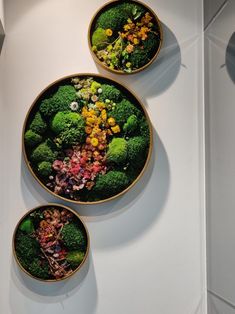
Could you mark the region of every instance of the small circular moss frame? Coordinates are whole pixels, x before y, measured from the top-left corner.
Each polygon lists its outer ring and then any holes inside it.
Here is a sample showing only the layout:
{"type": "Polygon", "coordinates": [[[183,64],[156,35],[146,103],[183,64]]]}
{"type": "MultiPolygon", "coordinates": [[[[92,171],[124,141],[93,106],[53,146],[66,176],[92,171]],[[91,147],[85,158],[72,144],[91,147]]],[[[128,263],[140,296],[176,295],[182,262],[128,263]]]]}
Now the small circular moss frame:
{"type": "Polygon", "coordinates": [[[51,194],[61,199],[78,204],[92,205],[112,200],[122,195],[131,189],[141,177],[146,169],[151,156],[152,148],[152,126],[147,111],[140,101],[128,88],[114,80],[95,74],[75,74],[64,77],[52,83],[42,91],[32,104],[25,118],[22,135],[22,143],[24,159],[30,172],[40,185],[51,194]],[[81,115],[86,123],[84,144],[80,144],[79,150],[73,145],[69,151],[62,148],[57,149],[61,142],[79,135],[81,115]],[[47,131],[41,135],[35,135],[35,131],[40,133],[42,128],[38,128],[38,121],[47,126],[47,131]],[[61,115],[66,121],[65,126],[69,127],[63,132],[56,135],[57,129],[63,127],[65,123],[61,123],[61,115]],[[128,130],[124,132],[126,122],[128,128],[130,122],[135,128],[134,134],[130,134],[128,130]],[[54,108],[59,111],[63,111],[48,117],[43,117],[54,108]],[[96,121],[103,121],[97,129],[91,124],[96,121]],[[109,154],[110,143],[112,143],[112,151],[117,159],[113,161],[113,154],[109,154]],[[64,115],[64,104],[69,100],[66,109],[70,111],[64,115]],[[87,99],[87,92],[92,94],[93,101],[87,99]],[[61,106],[59,99],[63,99],[62,110],[55,106],[61,106]],[[111,162],[107,163],[107,154],[111,155],[111,162]],[[27,146],[33,141],[37,145],[33,147],[27,146]],[[116,151],[117,146],[121,147],[122,154],[116,151]],[[53,152],[57,153],[57,157],[50,159],[53,152]],[[78,164],[74,166],[74,159],[79,160],[78,164]],[[99,106],[98,114],[94,115],[94,109],[97,113],[97,106],[99,106]],[[117,103],[105,97],[118,100],[117,103]],[[87,163],[81,158],[85,156],[87,163]],[[74,95],[81,98],[74,99],[74,95]],[[126,119],[131,115],[130,121],[126,119]],[[86,106],[80,106],[85,102],[86,106]],[[67,183],[68,189],[64,188],[67,183]],[[83,149],[88,150],[86,154],[83,149]],[[81,113],[76,112],[77,108],[81,113]],[[76,91],[75,87],[80,89],[76,91]],[[43,154],[41,149],[43,145],[43,154]]]}
{"type": "MultiPolygon", "coordinates": [[[[79,271],[84,264],[88,257],[90,246],[90,240],[88,231],[80,216],[73,210],[67,206],[51,203],[36,207],[30,210],[20,219],[15,228],[12,240],[12,244],[13,254],[16,261],[21,270],[29,276],[39,281],[48,282],[57,282],[69,278],[79,271]],[[47,236],[52,238],[52,234],[47,233],[49,227],[56,232],[55,237],[59,238],[65,225],[69,226],[69,224],[76,226],[83,236],[84,246],[81,253],[77,251],[67,252],[67,258],[73,262],[71,262],[72,268],[66,270],[64,275],[60,274],[59,278],[54,277],[51,272],[53,268],[55,272],[57,265],[60,272],[61,271],[60,267],[64,264],[65,270],[69,265],[67,265],[66,254],[62,248],[57,249],[59,245],[51,245],[52,249],[47,245],[51,239],[44,243],[43,250],[36,237],[43,241],[47,236]],[[58,223],[59,227],[54,225],[59,213],[61,221],[58,223]],[[69,223],[63,225],[63,219],[66,219],[66,214],[69,218],[69,223]],[[35,257],[30,254],[37,251],[35,257]],[[45,211],[47,211],[47,218],[45,218],[45,211]],[[57,250],[55,254],[53,255],[53,250],[57,250]],[[27,263],[25,263],[24,258],[27,258],[27,263]],[[57,215],[57,217],[53,217],[53,214],[57,215]],[[47,275],[47,270],[49,271],[48,276],[47,275]]],[[[75,240],[74,233],[66,235],[74,246],[75,244],[75,240]]],[[[70,230],[67,228],[66,233],[70,230]]]]}
{"type": "Polygon", "coordinates": [[[93,58],[95,62],[110,72],[118,74],[135,74],[147,68],[157,57],[162,46],[163,38],[163,33],[161,23],[154,11],[147,5],[137,0],[126,0],[122,1],[118,0],[114,0],[107,3],[100,8],[94,15],[90,23],[88,33],[88,43],[93,58]]]}

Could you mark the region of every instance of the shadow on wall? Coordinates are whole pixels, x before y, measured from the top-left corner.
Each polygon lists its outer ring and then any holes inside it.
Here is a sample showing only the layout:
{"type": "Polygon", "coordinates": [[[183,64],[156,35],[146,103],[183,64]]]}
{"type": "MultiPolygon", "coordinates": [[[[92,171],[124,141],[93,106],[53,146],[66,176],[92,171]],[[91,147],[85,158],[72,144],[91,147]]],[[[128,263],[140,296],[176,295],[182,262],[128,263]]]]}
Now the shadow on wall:
{"type": "MultiPolygon", "coordinates": [[[[163,93],[173,84],[177,77],[180,70],[181,62],[181,53],[179,44],[176,37],[172,31],[162,22],[163,32],[163,45],[159,54],[156,60],[146,69],[139,73],[127,76],[128,75],[123,75],[111,74],[114,78],[123,83],[131,87],[134,91],[138,92],[138,95],[142,98],[150,98],[159,95],[163,93]]],[[[100,65],[96,64],[98,70],[102,75],[107,76],[108,72],[101,67],[100,65]]]]}
{"type": "Polygon", "coordinates": [[[234,32],[231,37],[228,44],[226,51],[226,63],[227,71],[230,77],[234,84],[235,82],[235,32],[234,32]]]}
{"type": "Polygon", "coordinates": [[[55,197],[44,190],[36,181],[32,176],[26,166],[22,159],[22,168],[21,185],[22,195],[27,208],[31,208],[35,206],[35,202],[43,204],[46,202],[55,202],[70,206],[74,209],[81,215],[86,217],[86,221],[95,222],[110,221],[110,223],[100,225],[95,223],[94,230],[98,229],[93,244],[100,246],[108,246],[119,245],[133,240],[147,230],[154,222],[160,214],[167,199],[169,187],[170,179],[169,163],[165,149],[155,130],[154,131],[154,145],[152,157],[148,166],[144,174],[134,187],[124,195],[112,201],[96,205],[75,205],[65,201],[59,200],[55,197]],[[112,228],[118,230],[122,230],[122,232],[113,233],[112,228]],[[147,186],[148,186],[147,193],[144,193],[147,186]],[[135,205],[138,199],[138,206],[135,205]],[[116,220],[113,220],[114,216],[116,220]]]}
{"type": "MultiPolygon", "coordinates": [[[[12,257],[11,274],[12,280],[10,289],[15,292],[15,285],[18,289],[25,297],[30,299],[35,302],[40,303],[43,305],[59,303],[66,312],[66,304],[62,303],[74,295],[77,295],[73,299],[73,306],[76,306],[75,301],[77,304],[77,308],[81,309],[81,313],[94,313],[96,308],[98,296],[96,279],[92,257],[91,252],[88,259],[79,272],[67,280],[51,283],[46,283],[38,281],[30,277],[20,269],[12,257]]],[[[23,299],[15,298],[11,298],[10,302],[12,310],[12,313],[18,313],[23,299]],[[19,300],[21,304],[17,304],[19,300]]]]}

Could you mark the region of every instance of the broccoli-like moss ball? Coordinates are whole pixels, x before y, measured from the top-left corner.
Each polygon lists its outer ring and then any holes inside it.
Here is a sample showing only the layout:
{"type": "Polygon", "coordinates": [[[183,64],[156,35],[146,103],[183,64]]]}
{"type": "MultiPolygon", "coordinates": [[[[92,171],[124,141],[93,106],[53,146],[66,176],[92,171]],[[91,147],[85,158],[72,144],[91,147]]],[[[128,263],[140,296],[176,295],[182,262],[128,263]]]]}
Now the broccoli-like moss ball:
{"type": "Polygon", "coordinates": [[[56,155],[48,144],[48,141],[42,143],[34,149],[31,156],[31,160],[35,163],[37,163],[37,164],[43,161],[52,162],[55,160],[56,156],[56,155]]]}
{"type": "Polygon", "coordinates": [[[43,260],[43,261],[37,258],[35,258],[30,264],[28,268],[29,273],[34,276],[38,278],[45,279],[49,279],[50,277],[49,267],[49,263],[45,260],[43,260]]]}
{"type": "Polygon", "coordinates": [[[130,138],[128,142],[127,141],[128,151],[128,160],[130,160],[130,162],[136,162],[136,160],[139,160],[144,154],[147,147],[148,141],[147,143],[146,139],[141,136],[135,136],[137,137],[130,138]]]}
{"type": "Polygon", "coordinates": [[[41,115],[40,112],[37,112],[35,115],[35,116],[30,125],[30,129],[34,132],[38,134],[42,134],[46,131],[47,127],[47,125],[44,120],[43,120],[41,115]]]}
{"type": "Polygon", "coordinates": [[[140,133],[143,138],[145,138],[147,145],[150,141],[150,132],[149,125],[145,117],[142,117],[140,120],[139,127],[140,133]]]}
{"type": "Polygon", "coordinates": [[[71,145],[76,145],[80,143],[84,142],[85,138],[85,132],[82,130],[78,128],[72,128],[66,130],[59,135],[58,139],[61,143],[63,145],[66,147],[73,146],[71,145]]]}
{"type": "Polygon", "coordinates": [[[77,129],[80,129],[81,132],[85,132],[85,122],[83,118],[79,113],[75,112],[58,112],[54,117],[51,124],[51,128],[54,133],[57,134],[57,135],[66,130],[68,130],[74,127],[77,129]]]}
{"type": "Polygon", "coordinates": [[[61,232],[61,236],[65,246],[70,250],[84,250],[84,249],[86,245],[86,238],[83,231],[74,223],[71,223],[64,226],[61,232]]]}
{"type": "Polygon", "coordinates": [[[39,245],[35,238],[30,237],[28,234],[24,234],[22,231],[18,231],[16,235],[16,241],[15,245],[16,251],[17,256],[22,264],[23,267],[27,267],[38,254],[39,252],[39,245]]]}
{"type": "Polygon", "coordinates": [[[107,99],[114,101],[112,102],[117,102],[121,101],[122,97],[122,95],[121,91],[112,85],[104,84],[101,85],[102,92],[99,97],[99,100],[104,101],[107,99]]]}
{"type": "Polygon", "coordinates": [[[66,86],[60,86],[58,90],[51,98],[43,100],[40,106],[40,110],[42,114],[46,117],[50,117],[54,114],[60,111],[63,111],[70,110],[69,105],[74,101],[77,99],[76,90],[73,86],[69,85],[64,85],[66,86]]]}
{"type": "Polygon", "coordinates": [[[29,129],[25,134],[24,137],[25,142],[26,146],[31,147],[33,147],[39,144],[42,140],[42,136],[29,129]]]}
{"type": "Polygon", "coordinates": [[[39,163],[38,167],[38,171],[39,175],[41,175],[43,177],[48,177],[52,172],[52,166],[51,162],[46,161],[42,161],[44,162],[39,163]]]}
{"type": "Polygon", "coordinates": [[[118,102],[112,111],[110,111],[109,115],[114,118],[118,125],[119,124],[121,126],[125,125],[124,124],[131,115],[136,115],[137,117],[141,114],[140,110],[135,107],[131,102],[125,99],[123,99],[119,104],[118,102]]]}
{"type": "Polygon", "coordinates": [[[125,172],[119,171],[113,171],[115,170],[107,172],[105,175],[99,175],[96,181],[96,183],[93,189],[93,192],[103,196],[105,198],[113,196],[122,191],[127,187],[129,183],[129,179],[125,172]]]}
{"type": "Polygon", "coordinates": [[[66,258],[70,265],[72,269],[76,269],[81,263],[83,260],[85,256],[85,253],[81,251],[71,251],[67,254],[66,258]]]}
{"type": "Polygon", "coordinates": [[[124,132],[128,133],[132,133],[136,131],[138,124],[138,119],[136,115],[132,115],[126,120],[128,121],[124,124],[123,128],[124,132]]]}
{"type": "Polygon", "coordinates": [[[34,226],[32,221],[31,218],[27,218],[20,224],[19,229],[20,231],[21,229],[21,231],[26,233],[29,234],[33,232],[34,232],[34,226]]]}
{"type": "Polygon", "coordinates": [[[123,138],[113,138],[109,145],[107,154],[107,158],[108,162],[112,162],[117,164],[121,164],[125,163],[127,156],[127,141],[123,138]]]}
{"type": "Polygon", "coordinates": [[[100,15],[97,20],[96,25],[96,26],[100,27],[104,29],[108,29],[109,28],[115,31],[120,31],[122,28],[127,22],[128,18],[133,18],[137,16],[138,15],[140,16],[144,11],[143,7],[137,4],[127,3],[123,2],[125,3],[118,4],[106,10],[102,13],[100,15]]]}
{"type": "Polygon", "coordinates": [[[92,37],[92,45],[97,47],[98,51],[106,47],[108,42],[108,37],[105,30],[101,28],[98,28],[93,32],[92,37]]]}

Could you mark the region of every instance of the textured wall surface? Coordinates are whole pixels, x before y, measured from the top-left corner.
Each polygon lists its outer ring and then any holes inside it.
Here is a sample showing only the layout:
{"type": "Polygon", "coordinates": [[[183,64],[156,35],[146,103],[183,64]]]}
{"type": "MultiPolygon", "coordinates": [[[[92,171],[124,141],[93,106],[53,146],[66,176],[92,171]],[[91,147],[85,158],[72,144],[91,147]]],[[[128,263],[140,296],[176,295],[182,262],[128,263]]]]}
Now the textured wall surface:
{"type": "MultiPolygon", "coordinates": [[[[234,248],[235,244],[235,233],[234,228],[235,212],[234,210],[235,198],[234,188],[235,184],[235,151],[234,140],[235,126],[234,122],[235,110],[234,102],[235,94],[235,35],[234,31],[235,9],[235,1],[227,1],[223,9],[213,22],[208,28],[205,34],[205,90],[206,122],[207,188],[207,227],[208,282],[208,289],[235,305],[235,274],[234,270],[235,260],[234,248]]],[[[210,305],[210,314],[225,313],[235,313],[234,308],[230,308],[230,312],[227,310],[222,311],[223,302],[217,301],[210,305]]],[[[208,298],[209,303],[215,298],[208,298]]],[[[224,304],[226,309],[229,305],[224,304]]]]}
{"type": "Polygon", "coordinates": [[[112,75],[98,68],[93,61],[87,45],[87,28],[94,11],[106,1],[102,0],[83,1],[71,0],[7,0],[5,21],[7,35],[0,58],[0,70],[1,138],[4,155],[1,155],[1,194],[0,245],[2,252],[0,262],[1,277],[0,288],[0,312],[6,314],[63,314],[111,314],[205,314],[205,245],[203,179],[204,175],[203,153],[202,40],[202,1],[188,0],[145,0],[158,14],[164,24],[164,45],[158,60],[145,72],[127,78],[112,75]],[[151,117],[154,127],[154,151],[148,170],[138,184],[126,195],[112,202],[97,206],[70,206],[83,215],[91,236],[91,252],[89,262],[75,279],[57,285],[42,285],[24,276],[17,268],[12,257],[11,246],[12,233],[19,218],[29,209],[39,204],[57,200],[42,190],[29,174],[21,157],[21,131],[26,112],[34,99],[42,89],[57,78],[76,72],[100,72],[127,84],[143,101],[151,117]]]}

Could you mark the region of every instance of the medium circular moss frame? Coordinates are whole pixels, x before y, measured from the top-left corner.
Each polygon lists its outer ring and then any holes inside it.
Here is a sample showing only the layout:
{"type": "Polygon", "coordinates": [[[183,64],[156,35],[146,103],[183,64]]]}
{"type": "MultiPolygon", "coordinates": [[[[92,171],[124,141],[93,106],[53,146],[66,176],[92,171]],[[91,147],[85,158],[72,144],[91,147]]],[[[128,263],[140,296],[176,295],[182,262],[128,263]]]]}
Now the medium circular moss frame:
{"type": "Polygon", "coordinates": [[[160,40],[158,48],[155,54],[150,61],[143,66],[130,72],[131,73],[120,70],[112,69],[107,66],[101,61],[99,59],[95,53],[92,49],[92,44],[91,40],[94,28],[95,23],[99,15],[104,12],[107,8],[110,8],[123,1],[118,0],[113,0],[108,2],[98,9],[94,15],[93,16],[89,25],[88,34],[88,43],[91,54],[95,62],[108,71],[117,74],[128,75],[135,74],[144,70],[154,62],[158,56],[160,52],[162,46],[163,40],[163,32],[161,23],[157,15],[156,14],[149,6],[142,2],[137,0],[130,0],[130,2],[138,4],[142,6],[152,14],[155,20],[155,21],[159,28],[160,34],[160,40]]]}
{"type": "Polygon", "coordinates": [[[22,146],[24,159],[27,166],[31,174],[34,178],[40,185],[42,187],[48,192],[52,195],[64,201],[67,201],[75,204],[90,205],[94,205],[103,203],[109,201],[113,200],[129,191],[139,180],[143,175],[149,163],[151,157],[153,145],[153,136],[152,125],[147,111],[144,106],[139,99],[129,88],[113,79],[98,74],[88,73],[79,73],[63,77],[55,81],[47,86],[36,98],[29,109],[26,116],[23,127],[22,134],[22,146]],[[35,105],[42,99],[43,95],[52,89],[56,89],[57,86],[61,83],[69,80],[74,77],[90,77],[99,78],[112,84],[116,86],[122,90],[124,90],[130,94],[135,101],[140,107],[142,109],[147,121],[149,129],[150,135],[149,147],[147,157],[144,165],[141,171],[134,181],[130,184],[127,188],[113,196],[101,200],[89,202],[90,201],[79,201],[67,198],[62,196],[55,193],[46,186],[40,179],[36,174],[30,164],[26,151],[24,136],[31,113],[35,111],[35,105]]]}
{"type": "Polygon", "coordinates": [[[13,255],[18,266],[19,266],[22,271],[32,278],[38,281],[43,282],[56,282],[65,280],[72,276],[80,270],[86,261],[88,257],[90,249],[90,239],[88,230],[84,222],[78,214],[77,212],[66,206],[59,204],[53,203],[49,203],[39,206],[38,206],[28,211],[18,222],[14,230],[12,241],[12,247],[13,255]],[[16,238],[16,234],[20,225],[27,216],[28,216],[35,211],[39,209],[43,209],[50,208],[54,208],[65,209],[74,214],[81,224],[84,229],[87,240],[87,244],[86,251],[84,258],[79,266],[70,274],[61,278],[57,279],[42,279],[34,276],[23,267],[18,258],[16,252],[16,247],[15,242],[16,238]]]}

